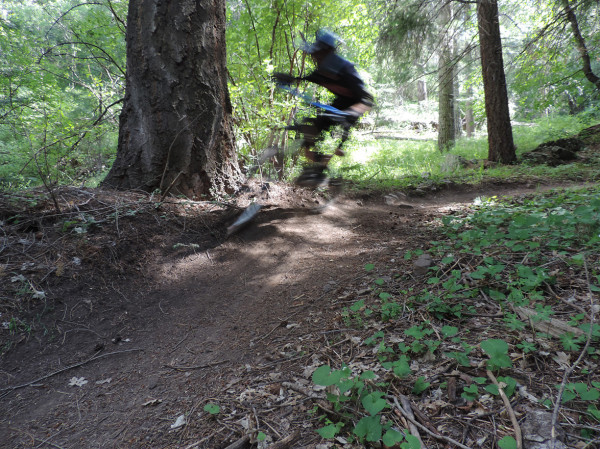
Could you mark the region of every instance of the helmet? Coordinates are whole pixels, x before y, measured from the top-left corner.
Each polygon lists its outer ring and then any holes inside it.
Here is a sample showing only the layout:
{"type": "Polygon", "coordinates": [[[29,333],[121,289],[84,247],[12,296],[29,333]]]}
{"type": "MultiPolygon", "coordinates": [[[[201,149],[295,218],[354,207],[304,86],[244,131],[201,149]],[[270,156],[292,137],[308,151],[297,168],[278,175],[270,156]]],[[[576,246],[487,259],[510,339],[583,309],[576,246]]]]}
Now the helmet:
{"type": "Polygon", "coordinates": [[[310,45],[307,44],[303,50],[307,53],[312,54],[318,51],[328,49],[335,49],[339,45],[340,41],[339,37],[335,34],[325,29],[322,29],[316,32],[316,39],[314,43],[310,45]]]}

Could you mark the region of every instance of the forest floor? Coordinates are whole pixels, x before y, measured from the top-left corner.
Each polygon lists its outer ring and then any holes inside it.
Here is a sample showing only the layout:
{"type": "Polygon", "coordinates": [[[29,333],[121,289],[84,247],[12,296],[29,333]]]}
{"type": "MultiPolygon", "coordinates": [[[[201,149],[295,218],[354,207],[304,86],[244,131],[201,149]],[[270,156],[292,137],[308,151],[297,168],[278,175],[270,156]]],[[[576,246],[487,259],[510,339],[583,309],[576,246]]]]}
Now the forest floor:
{"type": "MultiPolygon", "coordinates": [[[[217,203],[168,200],[158,205],[158,198],[144,194],[68,188],[55,191],[61,213],[53,212],[54,203],[34,196],[3,197],[1,212],[5,224],[2,242],[0,341],[3,346],[0,361],[0,448],[310,448],[362,448],[343,439],[325,440],[314,431],[324,425],[324,414],[335,422],[337,412],[326,404],[324,392],[311,382],[312,371],[324,364],[367,370],[376,355],[363,341],[381,329],[401,331],[431,318],[424,310],[408,310],[377,329],[344,319],[349,307],[361,298],[376,301],[373,279],[381,278],[396,295],[424,286],[427,279],[415,272],[414,261],[404,257],[407,251],[428,250],[443,216],[459,212],[479,196],[523,195],[554,187],[533,182],[504,185],[455,186],[416,197],[353,193],[340,196],[337,202],[318,214],[312,211],[324,198],[310,191],[273,182],[257,196],[264,207],[249,225],[227,239],[226,230],[242,209],[217,203]]],[[[408,397],[420,423],[432,432],[448,436],[467,447],[493,448],[500,436],[513,434],[510,419],[499,398],[491,405],[449,396],[438,385],[452,377],[461,385],[469,377],[486,375],[482,367],[459,368],[453,359],[441,356],[420,360],[413,375],[398,384],[389,394],[408,397]],[[432,384],[429,395],[410,394],[419,375],[432,384]]],[[[534,361],[521,367],[522,381],[534,395],[546,393],[540,379],[550,375],[549,383],[560,383],[562,372],[548,370],[548,365],[534,361]]],[[[462,331],[483,332],[494,318],[493,309],[490,314],[454,322],[462,331]]],[[[520,397],[512,406],[519,420],[540,407],[520,397]]],[[[420,431],[429,448],[459,447],[420,431]]],[[[409,426],[404,416],[396,412],[397,427],[409,426]]]]}

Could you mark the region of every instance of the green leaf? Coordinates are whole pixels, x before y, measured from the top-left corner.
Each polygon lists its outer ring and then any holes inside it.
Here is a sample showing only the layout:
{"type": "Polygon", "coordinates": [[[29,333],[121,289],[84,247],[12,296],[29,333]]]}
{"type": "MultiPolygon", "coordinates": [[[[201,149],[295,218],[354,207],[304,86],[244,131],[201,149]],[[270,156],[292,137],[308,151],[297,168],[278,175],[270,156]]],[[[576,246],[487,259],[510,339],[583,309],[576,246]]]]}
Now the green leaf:
{"type": "Polygon", "coordinates": [[[406,442],[401,444],[401,449],[421,449],[421,444],[418,438],[412,435],[407,433],[405,439],[406,437],[406,442]]]}
{"type": "Polygon", "coordinates": [[[363,417],[357,424],[353,432],[359,437],[364,438],[368,441],[373,442],[381,440],[383,429],[380,422],[381,418],[379,415],[374,415],[376,416],[363,417]]]}
{"type": "Polygon", "coordinates": [[[581,399],[591,401],[597,401],[600,397],[600,393],[597,389],[593,388],[588,389],[587,385],[583,383],[576,383],[575,386],[575,390],[578,394],[581,399]]]}
{"type": "Polygon", "coordinates": [[[375,372],[368,370],[362,373],[359,378],[361,380],[368,380],[376,378],[375,372]]]}
{"type": "Polygon", "coordinates": [[[364,298],[353,303],[351,307],[350,305],[350,310],[354,312],[358,312],[360,310],[365,306],[365,303],[364,298]]]}
{"type": "Polygon", "coordinates": [[[266,434],[261,431],[259,431],[257,435],[257,441],[264,441],[266,438],[266,434]]]}
{"type": "Polygon", "coordinates": [[[364,267],[365,271],[369,272],[373,270],[375,267],[375,265],[371,263],[364,265],[364,267]]]}
{"type": "Polygon", "coordinates": [[[463,392],[460,396],[468,401],[472,401],[478,398],[479,397],[478,388],[476,384],[470,384],[472,385],[463,388],[463,392]]]}
{"type": "Polygon", "coordinates": [[[482,349],[490,358],[488,364],[491,369],[494,369],[513,366],[508,354],[508,345],[505,341],[498,339],[490,339],[488,340],[482,341],[480,345],[482,349]]]}
{"type": "Polygon", "coordinates": [[[597,406],[593,404],[589,406],[587,410],[593,418],[600,422],[600,411],[597,407],[597,406]]]}
{"type": "Polygon", "coordinates": [[[517,443],[515,439],[511,436],[506,436],[497,442],[500,449],[517,449],[517,443]]]}
{"type": "Polygon", "coordinates": [[[371,416],[375,415],[386,407],[387,407],[387,402],[382,398],[383,394],[382,392],[373,392],[363,397],[361,402],[363,406],[371,416]]]}
{"type": "Polygon", "coordinates": [[[453,326],[448,326],[446,325],[442,327],[441,331],[445,338],[448,338],[453,336],[457,334],[458,332],[458,328],[453,326]]]}
{"type": "Polygon", "coordinates": [[[344,375],[341,370],[332,371],[328,365],[324,365],[314,370],[312,377],[312,381],[317,385],[324,386],[328,386],[333,385],[339,382],[344,375]]]}
{"type": "Polygon", "coordinates": [[[426,382],[424,377],[420,376],[416,381],[412,391],[415,394],[420,394],[426,390],[428,389],[431,384],[428,382],[426,382]]]}
{"type": "Polygon", "coordinates": [[[214,415],[218,414],[220,412],[220,408],[219,405],[212,403],[207,403],[204,407],[204,411],[208,412],[209,414],[214,415]]]}
{"type": "Polygon", "coordinates": [[[468,367],[470,366],[470,361],[465,352],[461,352],[453,351],[454,352],[445,353],[445,355],[456,360],[461,366],[468,367]]]}
{"type": "Polygon", "coordinates": [[[501,376],[497,379],[500,383],[504,383],[503,389],[506,395],[510,398],[514,393],[516,389],[517,383],[517,382],[514,378],[507,376],[501,376]]]}
{"type": "Polygon", "coordinates": [[[499,391],[498,387],[494,384],[490,384],[486,386],[485,385],[484,390],[491,394],[496,396],[499,395],[499,391]]]}
{"type": "Polygon", "coordinates": [[[391,369],[395,375],[401,378],[411,375],[412,371],[409,364],[409,360],[407,356],[402,355],[399,360],[392,362],[386,362],[382,363],[382,366],[387,369],[391,369]]]}
{"type": "Polygon", "coordinates": [[[387,446],[393,446],[404,439],[404,435],[396,430],[389,428],[383,436],[382,439],[383,444],[387,446]]]}
{"type": "Polygon", "coordinates": [[[566,403],[576,398],[577,396],[576,394],[570,391],[566,390],[563,393],[562,399],[561,403],[566,403]]]}
{"type": "Polygon", "coordinates": [[[319,429],[317,429],[317,433],[323,438],[328,439],[333,439],[338,432],[339,432],[339,428],[337,425],[331,424],[319,429]]]}

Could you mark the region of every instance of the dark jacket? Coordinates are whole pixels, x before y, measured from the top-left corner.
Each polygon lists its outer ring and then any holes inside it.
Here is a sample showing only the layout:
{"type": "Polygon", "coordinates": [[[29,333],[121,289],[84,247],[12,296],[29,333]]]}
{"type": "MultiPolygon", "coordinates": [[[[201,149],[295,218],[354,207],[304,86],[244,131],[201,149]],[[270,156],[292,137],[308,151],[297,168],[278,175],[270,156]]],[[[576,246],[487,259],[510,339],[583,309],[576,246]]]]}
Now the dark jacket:
{"type": "Polygon", "coordinates": [[[354,65],[337,54],[332,52],[321,61],[316,70],[302,79],[323,86],[335,95],[335,99],[332,105],[338,109],[343,110],[357,103],[363,103],[370,106],[373,105],[373,96],[365,90],[364,82],[360,77],[354,65]]]}

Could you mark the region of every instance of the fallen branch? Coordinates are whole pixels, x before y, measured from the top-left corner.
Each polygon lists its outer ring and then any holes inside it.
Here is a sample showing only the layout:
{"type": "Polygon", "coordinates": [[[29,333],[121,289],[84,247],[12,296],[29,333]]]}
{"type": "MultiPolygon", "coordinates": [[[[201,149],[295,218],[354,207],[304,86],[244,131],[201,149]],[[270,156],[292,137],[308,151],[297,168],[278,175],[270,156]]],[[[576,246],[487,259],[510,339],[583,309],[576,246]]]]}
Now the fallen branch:
{"type": "Polygon", "coordinates": [[[500,395],[508,413],[512,423],[514,429],[517,446],[518,449],[523,449],[523,441],[521,429],[509,400],[504,391],[503,387],[499,383],[493,373],[489,370],[487,370],[487,375],[490,379],[497,387],[500,395]]]}
{"type": "Polygon", "coordinates": [[[324,399],[324,396],[322,396],[314,392],[310,391],[305,387],[296,382],[297,383],[287,382],[282,382],[282,386],[285,387],[302,394],[309,398],[314,399],[324,399]]]}
{"type": "Polygon", "coordinates": [[[566,387],[568,379],[577,366],[583,359],[587,353],[592,337],[595,321],[595,310],[593,297],[587,264],[584,257],[584,266],[588,287],[588,295],[590,302],[590,324],[585,344],[576,361],[565,372],[561,383],[552,415],[551,436],[551,441],[550,448],[555,446],[557,436],[556,427],[558,419],[558,414],[562,400],[562,396],[566,387]]]}
{"type": "Polygon", "coordinates": [[[296,431],[284,438],[267,447],[267,449],[285,449],[289,447],[298,439],[300,435],[300,431],[296,429],[296,431]]]}
{"type": "Polygon", "coordinates": [[[462,449],[472,449],[468,446],[466,446],[459,442],[449,437],[442,435],[436,434],[430,430],[425,426],[417,422],[414,418],[410,418],[407,413],[400,404],[395,396],[391,396],[394,402],[394,404],[398,411],[401,412],[404,417],[413,424],[415,425],[432,437],[436,439],[444,441],[462,449]]]}
{"type": "Polygon", "coordinates": [[[226,449],[240,449],[244,447],[250,440],[250,436],[244,436],[225,448],[226,449]]]}
{"type": "Polygon", "coordinates": [[[184,366],[168,365],[168,364],[163,367],[168,368],[181,371],[190,370],[203,369],[212,367],[220,365],[226,363],[231,362],[228,360],[221,360],[223,361],[214,362],[209,364],[190,366],[184,366]]]}
{"type": "MultiPolygon", "coordinates": [[[[416,422],[416,420],[409,399],[404,395],[400,395],[400,401],[402,404],[404,411],[407,414],[406,419],[410,418],[416,422]]],[[[427,446],[423,443],[417,426],[410,421],[409,422],[409,430],[412,435],[418,438],[422,449],[427,449],[427,446]]]]}
{"type": "Polygon", "coordinates": [[[581,329],[568,325],[567,323],[558,319],[552,318],[542,321],[533,321],[532,318],[539,314],[534,310],[520,306],[514,308],[522,320],[528,320],[533,328],[540,332],[547,333],[554,337],[559,337],[565,333],[570,332],[577,336],[583,335],[584,333],[581,329]]]}
{"type": "Polygon", "coordinates": [[[31,381],[24,384],[19,385],[2,389],[1,388],[0,392],[5,393],[0,396],[0,400],[15,390],[23,388],[47,379],[56,375],[64,372],[84,365],[88,363],[108,356],[132,352],[143,351],[143,349],[137,348],[126,350],[113,352],[100,355],[96,355],[82,362],[74,364],[44,376],[31,381]]]}

